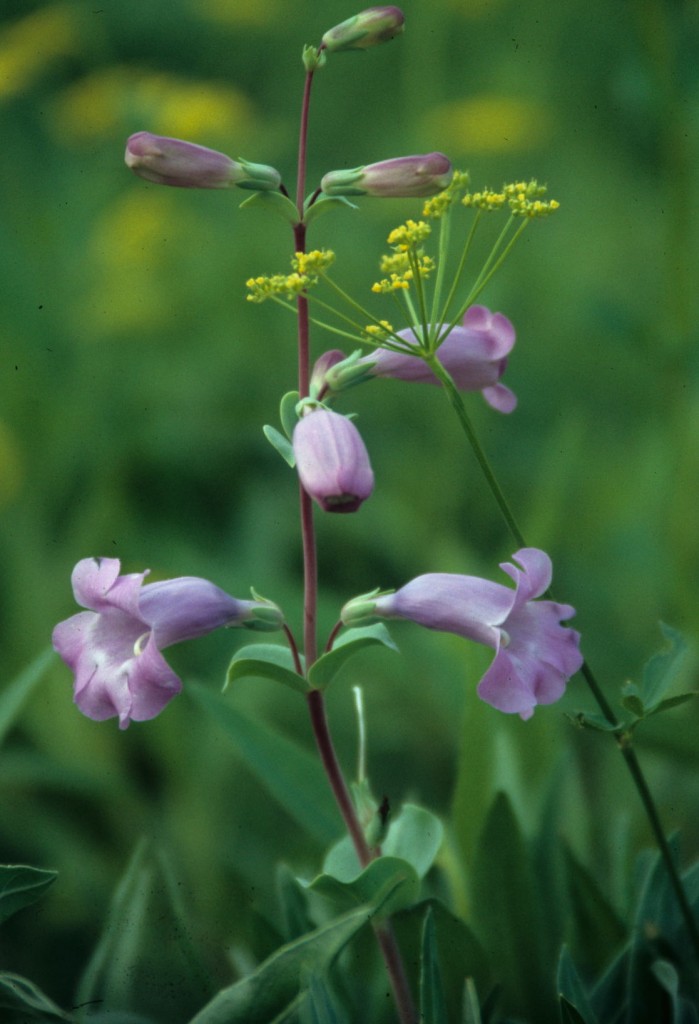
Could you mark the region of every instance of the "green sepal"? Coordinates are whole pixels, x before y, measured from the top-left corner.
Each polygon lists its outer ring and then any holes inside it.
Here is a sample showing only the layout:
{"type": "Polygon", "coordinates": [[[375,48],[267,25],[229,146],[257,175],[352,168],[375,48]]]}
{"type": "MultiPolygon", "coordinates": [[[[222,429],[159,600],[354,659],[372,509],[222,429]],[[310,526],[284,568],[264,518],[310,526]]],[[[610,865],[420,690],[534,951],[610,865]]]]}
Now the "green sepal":
{"type": "Polygon", "coordinates": [[[307,226],[320,216],[331,211],[331,210],[341,206],[355,210],[360,209],[357,205],[351,202],[345,196],[329,196],[321,195],[312,205],[306,208],[304,216],[304,222],[307,226]]]}
{"type": "Polygon", "coordinates": [[[396,857],[382,856],[373,861],[356,877],[347,881],[341,881],[332,875],[324,873],[316,877],[309,885],[310,889],[330,900],[340,911],[366,903],[381,905],[381,917],[390,915],[415,903],[419,895],[420,881],[414,867],[406,861],[396,857]]]}
{"type": "Polygon", "coordinates": [[[292,201],[278,191],[256,191],[239,204],[241,209],[255,206],[279,216],[293,226],[297,226],[299,222],[299,213],[292,201]]]}
{"type": "Polygon", "coordinates": [[[373,625],[348,629],[338,637],[331,651],[321,655],[309,670],[308,678],[312,689],[325,689],[348,660],[358,652],[370,646],[380,644],[394,651],[398,649],[385,626],[380,622],[373,625]]]}
{"type": "Polygon", "coordinates": [[[281,399],[279,410],[280,420],[284,431],[288,439],[292,439],[294,429],[298,421],[298,416],[296,412],[296,407],[299,401],[300,396],[298,391],[289,391],[281,399]]]}
{"type": "Polygon", "coordinates": [[[420,1019],[423,1024],[449,1024],[447,1014],[446,1003],[440,969],[435,930],[434,915],[431,907],[427,908],[423,927],[420,972],[420,1019]]]}
{"type": "Polygon", "coordinates": [[[293,469],[296,463],[293,448],[289,440],[275,428],[270,425],[263,425],[263,432],[266,438],[288,464],[293,469]]]}
{"type": "MultiPolygon", "coordinates": [[[[387,836],[381,847],[384,855],[410,863],[419,879],[423,878],[434,862],[442,842],[444,829],[441,820],[429,811],[417,805],[405,803],[397,817],[390,823],[387,836]]],[[[323,872],[343,882],[353,881],[361,870],[354,848],[349,837],[345,836],[327,852],[323,865],[323,872]]]]}
{"type": "Polygon", "coordinates": [[[63,1011],[32,982],[18,975],[8,972],[0,972],[0,1018],[4,1024],[29,1024],[34,1021],[38,1024],[53,1024],[53,1022],[76,1022],[76,1017],[63,1011]]]}
{"type": "Polygon", "coordinates": [[[304,976],[321,973],[329,967],[358,931],[378,912],[383,909],[381,901],[388,901],[392,895],[391,890],[378,894],[376,903],[360,906],[277,950],[254,971],[234,984],[222,990],[191,1020],[189,1024],[249,1024],[273,1021],[292,1006],[298,1007],[300,991],[304,976]]]}
{"type": "Polygon", "coordinates": [[[6,920],[17,911],[33,903],[41,897],[58,876],[58,872],[53,870],[46,870],[24,865],[0,865],[0,923],[6,920]]]}
{"type": "Polygon", "coordinates": [[[284,684],[301,693],[307,693],[310,687],[306,679],[296,672],[293,657],[289,648],[278,644],[251,644],[243,647],[234,654],[228,669],[224,690],[233,682],[243,678],[263,678],[284,684]]]}

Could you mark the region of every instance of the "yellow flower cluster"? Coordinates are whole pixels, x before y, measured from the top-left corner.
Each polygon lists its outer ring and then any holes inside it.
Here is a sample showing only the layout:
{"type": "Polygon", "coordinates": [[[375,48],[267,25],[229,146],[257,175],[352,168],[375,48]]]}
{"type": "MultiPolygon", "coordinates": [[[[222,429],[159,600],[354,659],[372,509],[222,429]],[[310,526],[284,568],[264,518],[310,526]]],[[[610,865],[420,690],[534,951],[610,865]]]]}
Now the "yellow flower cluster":
{"type": "Polygon", "coordinates": [[[246,280],[246,286],[250,292],[247,296],[248,301],[260,303],[269,298],[277,296],[282,297],[290,301],[316,283],[317,278],[295,272],[289,275],[260,276],[246,280]]]}
{"type": "Polygon", "coordinates": [[[546,187],[540,185],[533,179],[529,182],[518,182],[505,186],[504,190],[510,208],[513,214],[530,217],[541,217],[557,210],[560,205],[557,200],[542,201],[541,197],[546,194],[546,187]]]}
{"type": "Polygon", "coordinates": [[[381,320],[378,325],[376,324],[367,325],[364,330],[365,334],[373,338],[384,338],[393,333],[394,333],[394,327],[386,320],[381,320]]]}
{"type": "MultiPolygon", "coordinates": [[[[389,277],[374,283],[371,290],[375,293],[388,293],[409,288],[411,282],[414,278],[414,269],[410,267],[406,255],[405,260],[406,269],[399,272],[389,272],[389,277]]],[[[417,267],[418,274],[421,279],[426,279],[436,266],[433,258],[419,252],[417,267]]],[[[381,268],[385,273],[392,263],[393,257],[384,255],[381,262],[381,268]]],[[[399,253],[398,256],[405,255],[399,253]]]]}
{"type": "Polygon", "coordinates": [[[314,250],[306,253],[296,252],[291,262],[293,269],[304,275],[311,274],[315,274],[321,272],[331,265],[335,260],[335,253],[331,250],[314,250]]]}
{"type": "Polygon", "coordinates": [[[405,224],[401,225],[393,230],[389,235],[387,240],[390,245],[395,247],[397,252],[407,252],[411,247],[415,247],[431,234],[431,226],[424,221],[416,222],[412,220],[408,220],[405,224]]]}
{"type": "Polygon", "coordinates": [[[560,204],[556,200],[544,201],[540,198],[546,193],[546,187],[540,185],[533,179],[529,182],[517,182],[506,184],[501,192],[496,192],[488,189],[475,193],[467,193],[462,200],[463,204],[468,207],[474,207],[484,210],[499,210],[507,205],[513,215],[533,218],[545,216],[558,209],[560,204]]]}
{"type": "Polygon", "coordinates": [[[455,170],[451,182],[445,190],[426,201],[423,207],[422,216],[437,219],[441,218],[447,211],[452,204],[468,186],[470,179],[468,172],[455,170]]]}
{"type": "Polygon", "coordinates": [[[289,301],[318,283],[318,274],[334,262],[336,256],[332,250],[314,250],[308,253],[296,252],[291,262],[294,273],[287,275],[260,276],[246,280],[246,286],[250,292],[247,297],[248,301],[260,303],[271,297],[282,297],[289,301]]]}

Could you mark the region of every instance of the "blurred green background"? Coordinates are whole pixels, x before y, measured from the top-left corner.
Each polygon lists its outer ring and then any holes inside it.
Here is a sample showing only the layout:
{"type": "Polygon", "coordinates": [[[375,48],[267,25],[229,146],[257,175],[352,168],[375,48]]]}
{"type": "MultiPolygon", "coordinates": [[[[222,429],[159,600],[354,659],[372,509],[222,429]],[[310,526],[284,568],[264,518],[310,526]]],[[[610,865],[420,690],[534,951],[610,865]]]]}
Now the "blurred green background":
{"type": "MultiPolygon", "coordinates": [[[[55,3],[5,0],[0,31],[0,278],[2,282],[0,442],[0,623],[4,686],[49,643],[52,626],[75,611],[68,580],[75,561],[90,555],[119,556],[126,571],[206,576],[239,597],[251,586],[282,604],[294,626],[301,621],[295,478],[261,436],[295,374],[294,323],[275,307],[245,303],[245,278],[286,268],[291,238],[283,223],[237,207],[244,194],[159,189],[129,175],[122,162],[125,138],[137,129],[184,138],[278,168],[293,188],[303,46],[354,11],[336,0],[127,0],[55,3]]],[[[552,4],[542,0],[405,0],[405,36],[373,52],[337,55],[317,77],[312,105],[309,184],[329,169],[440,148],[471,173],[474,188],[536,176],[562,204],[555,218],[533,225],[481,300],[513,319],[519,337],[505,379],[521,403],[512,417],[498,416],[472,395],[468,407],[530,542],[552,552],[559,598],[575,605],[584,651],[612,698],[660,644],[659,618],[695,635],[699,602],[699,399],[697,329],[698,8],[681,0],[552,4]]],[[[0,755],[0,859],[58,868],[61,878],[46,901],[7,924],[2,965],[29,975],[65,1001],[104,918],[111,888],[143,831],[164,837],[181,864],[186,893],[213,959],[245,939],[272,907],[274,866],[280,855],[311,875],[321,851],[270,798],[227,737],[185,694],[158,719],[119,734],[115,722],[91,723],[71,705],[69,673],[57,660],[14,724],[0,755]]],[[[403,656],[367,656],[329,693],[330,715],[349,772],[356,756],[351,683],[365,684],[372,780],[396,805],[407,796],[452,817],[464,864],[496,788],[508,790],[527,830],[534,829],[553,772],[567,789],[558,827],[611,889],[615,867],[650,839],[611,739],[575,732],[556,705],[524,724],[478,703],[474,687],[489,658],[465,643],[405,627],[394,630],[403,656]]],[[[376,494],[354,517],[318,516],[324,628],[349,596],[433,570],[497,575],[514,549],[446,403],[438,390],[385,382],[354,391],[342,408],[355,410],[377,474],[376,494]]],[[[638,740],[669,829],[682,827],[686,856],[699,844],[696,735],[699,711],[690,704],[643,729],[638,740]]],[[[337,250],[336,278],[352,291],[368,288],[389,228],[420,211],[416,202],[364,200],[359,213],[341,212],[318,221],[309,241],[337,250]]],[[[244,684],[227,700],[311,748],[303,702],[266,685],[244,684]]],[[[217,690],[238,637],[229,633],[170,652],[176,670],[217,690]]],[[[593,707],[581,679],[570,685],[565,708],[593,707]]],[[[316,334],[315,353],[336,343],[316,334]]]]}

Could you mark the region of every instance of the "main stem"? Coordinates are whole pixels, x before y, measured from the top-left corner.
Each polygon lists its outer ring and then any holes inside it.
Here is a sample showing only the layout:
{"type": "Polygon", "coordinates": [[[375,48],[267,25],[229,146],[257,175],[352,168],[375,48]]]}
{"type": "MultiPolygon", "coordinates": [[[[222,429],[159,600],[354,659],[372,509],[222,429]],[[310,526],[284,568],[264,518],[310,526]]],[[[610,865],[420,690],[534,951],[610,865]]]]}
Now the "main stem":
{"type": "MultiPolygon", "coordinates": [[[[666,867],[688,933],[696,955],[699,957],[699,928],[693,913],[662,826],[658,810],[632,744],[631,734],[626,731],[612,709],[588,663],[584,661],[581,672],[605,718],[614,729],[619,747],[642,803],[657,845],[666,867]]],[[[516,542],[523,547],[527,545],[476,435],[465,408],[462,398],[451,377],[435,356],[428,364],[443,384],[450,402],[457,415],[505,521],[516,542]]]]}
{"type": "MultiPolygon", "coordinates": [[[[336,755],[330,732],[321,691],[313,690],[308,693],[308,705],[315,740],[328,781],[362,867],[366,867],[374,857],[366,841],[336,755]]],[[[312,501],[299,483],[300,509],[304,574],[304,651],[307,671],[317,658],[317,558],[312,501]]],[[[401,1024],[416,1024],[417,1017],[399,949],[390,922],[372,924],[380,948],[394,996],[401,1024]]],[[[296,202],[300,219],[294,228],[295,252],[306,252],[306,228],[303,222],[309,109],[313,72],[307,71],[302,102],[299,142],[296,202]]],[[[301,399],[308,396],[310,381],[310,340],[308,300],[300,294],[297,300],[298,328],[298,386],[301,399]]]]}

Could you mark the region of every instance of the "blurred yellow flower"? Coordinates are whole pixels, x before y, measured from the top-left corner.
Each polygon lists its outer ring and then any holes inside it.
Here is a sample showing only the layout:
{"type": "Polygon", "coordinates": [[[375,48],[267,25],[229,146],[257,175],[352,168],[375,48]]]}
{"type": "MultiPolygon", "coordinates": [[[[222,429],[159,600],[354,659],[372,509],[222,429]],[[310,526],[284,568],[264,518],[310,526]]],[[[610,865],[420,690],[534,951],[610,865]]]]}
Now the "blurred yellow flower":
{"type": "Polygon", "coordinates": [[[71,55],[82,49],[74,10],[70,6],[55,5],[39,9],[4,28],[0,41],[0,99],[7,98],[22,92],[46,71],[57,58],[71,55]]]}
{"type": "Polygon", "coordinates": [[[56,103],[53,124],[58,136],[79,141],[112,134],[116,131],[136,130],[147,127],[161,134],[196,142],[226,140],[230,142],[249,130],[253,122],[252,104],[242,92],[231,86],[191,80],[162,73],[142,73],[131,68],[115,66],[94,73],[66,89],[56,103]]]}
{"type": "Polygon", "coordinates": [[[487,94],[448,102],[430,111],[425,119],[425,130],[429,129],[431,136],[439,138],[444,148],[458,154],[470,154],[476,152],[494,153],[528,149],[540,146],[550,138],[553,127],[553,118],[548,108],[534,100],[505,95],[487,94]]]}

